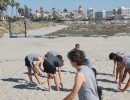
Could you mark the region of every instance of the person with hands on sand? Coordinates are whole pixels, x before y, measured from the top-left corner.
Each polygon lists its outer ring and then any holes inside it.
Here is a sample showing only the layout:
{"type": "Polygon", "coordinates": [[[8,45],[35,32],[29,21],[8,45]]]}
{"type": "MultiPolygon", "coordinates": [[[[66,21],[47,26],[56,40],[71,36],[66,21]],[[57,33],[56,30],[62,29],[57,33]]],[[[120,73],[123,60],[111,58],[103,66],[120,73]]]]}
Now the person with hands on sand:
{"type": "Polygon", "coordinates": [[[45,81],[41,82],[43,81],[40,81],[38,75],[41,75],[41,72],[39,71],[42,70],[43,71],[42,67],[41,66],[44,60],[43,56],[41,54],[37,53],[32,53],[28,54],[25,58],[25,64],[27,67],[28,71],[28,75],[30,82],[30,83],[34,83],[33,79],[32,78],[32,73],[31,73],[33,70],[34,74],[34,75],[39,84],[44,84],[45,81]],[[35,64],[33,63],[36,62],[35,64]],[[40,68],[40,70],[38,69],[40,68]]]}

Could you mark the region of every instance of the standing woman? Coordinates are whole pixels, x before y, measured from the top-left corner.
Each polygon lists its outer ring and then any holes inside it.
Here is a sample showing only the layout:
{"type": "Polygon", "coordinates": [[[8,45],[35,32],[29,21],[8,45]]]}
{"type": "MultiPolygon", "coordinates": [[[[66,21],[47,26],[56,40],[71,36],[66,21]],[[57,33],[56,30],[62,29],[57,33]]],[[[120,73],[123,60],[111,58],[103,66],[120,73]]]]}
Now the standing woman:
{"type": "Polygon", "coordinates": [[[31,71],[33,71],[36,79],[37,80],[39,84],[43,84],[45,82],[41,82],[38,77],[38,73],[40,75],[41,74],[40,70],[42,70],[44,69],[41,69],[41,66],[44,60],[44,59],[41,54],[37,53],[32,53],[28,54],[25,58],[25,64],[27,67],[28,71],[28,75],[30,82],[30,83],[34,83],[32,79],[32,75],[31,71]],[[34,65],[35,60],[36,62],[34,65]],[[39,71],[39,67],[40,69],[39,71]]]}
{"type": "Polygon", "coordinates": [[[96,80],[92,70],[90,69],[92,68],[87,67],[84,65],[85,59],[85,55],[83,51],[81,50],[71,50],[68,54],[68,59],[69,59],[72,66],[77,69],[77,74],[76,74],[74,86],[71,93],[63,100],[73,100],[76,95],[78,94],[79,100],[99,100],[97,89],[96,80]]]}

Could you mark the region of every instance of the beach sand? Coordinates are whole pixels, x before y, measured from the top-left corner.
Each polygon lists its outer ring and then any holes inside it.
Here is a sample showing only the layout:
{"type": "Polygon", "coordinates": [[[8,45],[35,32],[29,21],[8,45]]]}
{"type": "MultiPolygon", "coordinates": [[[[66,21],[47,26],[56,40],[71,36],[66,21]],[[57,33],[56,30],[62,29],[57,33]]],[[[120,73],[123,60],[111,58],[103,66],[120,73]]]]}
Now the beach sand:
{"type": "MultiPolygon", "coordinates": [[[[113,37],[109,37],[107,38],[101,37],[65,37],[52,39],[40,38],[1,38],[0,41],[0,100],[61,100],[69,94],[72,88],[74,83],[74,79],[76,70],[71,66],[69,61],[67,58],[67,54],[69,50],[73,49],[75,44],[78,43],[81,45],[81,49],[85,51],[86,55],[88,58],[92,58],[96,60],[96,68],[98,72],[97,78],[98,84],[102,89],[103,93],[103,100],[130,100],[130,87],[125,93],[117,92],[117,84],[114,83],[115,77],[112,76],[113,66],[113,61],[110,61],[108,57],[109,53],[112,52],[119,51],[123,51],[130,52],[130,37],[126,36],[116,37],[117,36],[113,37]],[[27,82],[28,81],[27,70],[26,66],[24,64],[24,59],[26,55],[32,52],[39,52],[43,54],[43,55],[49,50],[56,50],[59,54],[63,55],[64,62],[64,66],[61,69],[63,77],[63,79],[64,89],[60,91],[55,91],[55,86],[53,80],[52,81],[52,91],[48,93],[48,89],[47,82],[43,85],[28,85],[27,82]]],[[[46,74],[45,72],[41,78],[41,79],[45,81],[47,80],[46,78],[46,74]]],[[[127,82],[128,78],[125,80],[125,84],[127,82]]],[[[74,100],[78,100],[77,96],[74,100]]],[[[35,81],[36,81],[34,77],[33,75],[34,82],[35,81]]]]}

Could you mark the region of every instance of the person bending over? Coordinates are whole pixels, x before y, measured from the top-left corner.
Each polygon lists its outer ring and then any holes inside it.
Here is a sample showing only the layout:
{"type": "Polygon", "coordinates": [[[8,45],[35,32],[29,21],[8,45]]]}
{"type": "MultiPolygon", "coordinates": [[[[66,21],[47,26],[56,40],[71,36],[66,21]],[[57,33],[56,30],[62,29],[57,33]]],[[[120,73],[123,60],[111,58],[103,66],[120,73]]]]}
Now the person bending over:
{"type": "Polygon", "coordinates": [[[28,78],[29,76],[30,83],[34,83],[32,79],[32,75],[31,71],[33,71],[36,79],[40,85],[41,84],[45,83],[39,80],[38,74],[41,75],[41,73],[39,69],[39,67],[42,71],[44,69],[41,68],[42,62],[43,64],[44,59],[41,54],[37,53],[32,53],[28,54],[25,58],[25,65],[27,66],[28,72],[28,78]],[[35,64],[33,63],[36,62],[35,64]]]}

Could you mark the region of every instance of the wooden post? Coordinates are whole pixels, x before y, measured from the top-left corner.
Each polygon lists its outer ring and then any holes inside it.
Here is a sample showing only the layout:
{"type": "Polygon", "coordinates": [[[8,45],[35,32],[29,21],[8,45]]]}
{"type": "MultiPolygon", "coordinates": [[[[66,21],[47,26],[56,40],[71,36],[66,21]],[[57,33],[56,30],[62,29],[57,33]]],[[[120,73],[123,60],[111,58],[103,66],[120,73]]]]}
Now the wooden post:
{"type": "Polygon", "coordinates": [[[27,35],[26,28],[27,28],[26,25],[26,21],[24,21],[25,29],[25,39],[27,35]]]}
{"type": "Polygon", "coordinates": [[[9,33],[10,39],[12,37],[11,26],[11,21],[9,21],[9,33]]]}

